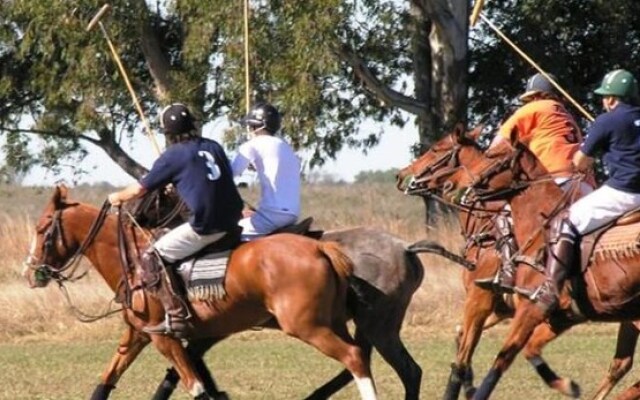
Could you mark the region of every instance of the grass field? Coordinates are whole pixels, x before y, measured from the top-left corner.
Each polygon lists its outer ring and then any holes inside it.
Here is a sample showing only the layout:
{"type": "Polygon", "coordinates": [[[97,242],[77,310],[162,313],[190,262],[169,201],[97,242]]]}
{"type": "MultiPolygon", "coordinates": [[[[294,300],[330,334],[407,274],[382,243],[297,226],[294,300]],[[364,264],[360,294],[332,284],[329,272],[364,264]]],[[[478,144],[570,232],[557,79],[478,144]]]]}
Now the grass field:
{"type": "MultiPolygon", "coordinates": [[[[207,362],[222,387],[235,399],[245,400],[266,399],[301,399],[340,369],[337,363],[324,357],[314,350],[276,332],[253,332],[239,335],[223,343],[208,354],[207,362]]],[[[3,384],[0,388],[0,399],[86,399],[94,388],[101,371],[106,365],[117,344],[112,340],[90,339],[71,342],[52,340],[38,340],[0,345],[0,362],[2,366],[3,384]]],[[[614,347],[614,326],[583,326],[550,345],[546,353],[550,363],[558,372],[567,374],[580,383],[585,394],[584,398],[588,398],[605,372],[614,347]]],[[[423,331],[419,326],[407,329],[404,336],[409,349],[423,369],[421,399],[439,399],[444,389],[453,353],[453,343],[449,335],[423,331]]],[[[126,374],[113,395],[114,399],[149,399],[163,374],[167,364],[152,348],[148,348],[126,374]]],[[[512,369],[505,376],[493,398],[505,400],[522,399],[538,400],[564,398],[546,387],[526,362],[519,358],[512,369]]],[[[373,366],[380,399],[401,399],[403,395],[402,386],[393,372],[376,355],[373,366]]],[[[477,378],[481,378],[498,348],[504,328],[500,327],[484,337],[475,360],[477,378]]],[[[359,398],[353,384],[333,398],[340,399],[354,399],[359,398]]],[[[175,398],[188,399],[184,391],[179,391],[175,398]]],[[[442,330],[451,331],[450,327],[442,325],[442,330]]],[[[621,387],[632,382],[630,377],[621,387]]]]}
{"type": "MultiPolygon", "coordinates": [[[[91,324],[80,324],[69,311],[55,286],[40,290],[29,290],[19,275],[20,265],[26,254],[37,216],[51,193],[51,188],[24,188],[0,186],[0,341],[0,399],[87,399],[112,355],[123,324],[115,317],[91,324]]],[[[235,336],[212,351],[206,358],[220,384],[235,399],[300,399],[339,370],[340,366],[309,347],[275,332],[249,332],[235,336]]],[[[317,228],[330,229],[359,225],[378,226],[411,241],[427,238],[435,240],[455,251],[462,243],[457,225],[447,220],[436,228],[424,227],[422,201],[406,197],[388,185],[370,184],[365,185],[331,185],[305,186],[303,193],[304,215],[314,215],[317,228]]],[[[463,297],[459,267],[434,256],[422,256],[427,274],[424,283],[415,295],[407,316],[403,335],[409,349],[423,369],[422,399],[437,399],[442,395],[454,354],[453,332],[460,319],[463,297]]],[[[568,374],[582,385],[587,399],[605,373],[614,351],[616,324],[580,326],[549,346],[544,354],[559,374],[568,374]]],[[[114,394],[115,399],[148,399],[168,365],[151,346],[141,356],[124,377],[114,394]]],[[[531,367],[519,358],[514,367],[507,373],[493,399],[558,399],[563,397],[544,386],[531,367]]],[[[77,305],[90,314],[104,311],[112,295],[95,273],[71,286],[71,295],[77,305]]],[[[485,373],[497,351],[507,327],[502,325],[484,335],[475,358],[476,382],[485,373]]],[[[375,357],[374,372],[381,399],[401,399],[403,390],[394,372],[375,357]]],[[[72,198],[99,205],[112,188],[72,188],[72,198]]],[[[335,399],[357,399],[353,385],[335,399]]],[[[249,202],[255,202],[257,195],[254,187],[242,193],[249,202]]],[[[635,381],[632,374],[620,387],[635,381]]],[[[183,391],[176,398],[187,398],[183,391]]]]}

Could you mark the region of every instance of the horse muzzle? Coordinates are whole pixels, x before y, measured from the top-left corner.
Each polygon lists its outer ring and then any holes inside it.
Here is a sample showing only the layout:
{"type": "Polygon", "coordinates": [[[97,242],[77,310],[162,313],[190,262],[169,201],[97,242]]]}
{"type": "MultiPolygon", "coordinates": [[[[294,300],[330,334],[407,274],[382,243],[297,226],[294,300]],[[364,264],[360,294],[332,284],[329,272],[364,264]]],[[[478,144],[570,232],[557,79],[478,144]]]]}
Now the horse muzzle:
{"type": "Polygon", "coordinates": [[[50,267],[43,265],[34,268],[34,266],[30,265],[25,265],[23,271],[22,276],[27,280],[29,288],[39,288],[46,287],[51,280],[52,279],[52,275],[50,267]]]}

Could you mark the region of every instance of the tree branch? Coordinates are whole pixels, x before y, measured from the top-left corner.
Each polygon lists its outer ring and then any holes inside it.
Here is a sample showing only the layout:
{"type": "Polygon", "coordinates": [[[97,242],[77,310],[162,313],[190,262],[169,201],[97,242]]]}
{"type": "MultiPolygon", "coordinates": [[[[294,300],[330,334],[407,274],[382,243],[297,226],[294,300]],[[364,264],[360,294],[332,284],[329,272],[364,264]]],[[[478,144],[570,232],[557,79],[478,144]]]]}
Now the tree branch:
{"type": "Polygon", "coordinates": [[[401,93],[393,90],[382,84],[372,72],[365,63],[348,45],[343,43],[335,49],[338,58],[351,66],[356,77],[362,81],[367,89],[378,98],[386,103],[418,116],[424,116],[428,113],[427,105],[401,93]]]}
{"type": "Polygon", "coordinates": [[[37,135],[41,136],[45,136],[61,138],[66,139],[71,139],[75,137],[80,139],[85,140],[93,144],[98,145],[102,142],[89,136],[83,135],[72,136],[54,131],[49,131],[34,129],[9,128],[5,126],[0,126],[0,130],[13,133],[24,133],[37,135]]]}

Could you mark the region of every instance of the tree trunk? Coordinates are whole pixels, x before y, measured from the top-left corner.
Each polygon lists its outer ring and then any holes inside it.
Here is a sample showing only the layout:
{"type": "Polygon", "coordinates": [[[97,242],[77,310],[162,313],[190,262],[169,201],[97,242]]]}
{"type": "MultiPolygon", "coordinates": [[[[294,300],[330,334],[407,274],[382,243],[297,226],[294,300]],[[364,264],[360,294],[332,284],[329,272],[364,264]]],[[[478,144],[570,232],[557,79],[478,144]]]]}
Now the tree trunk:
{"type": "Polygon", "coordinates": [[[140,42],[140,46],[155,86],[154,90],[155,96],[161,105],[170,101],[171,97],[172,81],[170,75],[170,65],[162,50],[154,29],[150,15],[149,6],[145,0],[137,0],[136,6],[139,11],[139,16],[140,20],[138,33],[140,42]]]}
{"type": "MultiPolygon", "coordinates": [[[[458,122],[466,123],[466,113],[468,54],[468,20],[469,4],[468,0],[411,0],[411,14],[413,18],[412,49],[414,56],[414,78],[416,97],[420,103],[427,104],[429,111],[426,116],[417,118],[421,145],[423,149],[427,149],[438,139],[458,122]]],[[[426,224],[432,227],[436,222],[436,216],[443,213],[442,205],[438,202],[425,198],[426,224]]]]}

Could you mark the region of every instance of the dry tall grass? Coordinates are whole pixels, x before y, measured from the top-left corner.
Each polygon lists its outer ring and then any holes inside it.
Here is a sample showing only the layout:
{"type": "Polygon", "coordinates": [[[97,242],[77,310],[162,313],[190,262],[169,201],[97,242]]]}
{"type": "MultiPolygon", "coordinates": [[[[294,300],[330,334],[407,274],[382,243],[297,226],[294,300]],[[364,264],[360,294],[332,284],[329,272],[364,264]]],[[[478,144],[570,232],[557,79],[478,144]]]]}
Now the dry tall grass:
{"type": "MultiPolygon", "coordinates": [[[[118,317],[114,317],[88,325],[78,322],[67,306],[63,296],[55,285],[36,290],[27,288],[20,274],[22,261],[25,259],[38,215],[52,192],[52,188],[28,188],[0,186],[0,322],[0,342],[42,338],[66,340],[72,337],[111,337],[123,326],[118,317]]],[[[388,184],[355,184],[351,185],[310,185],[303,188],[303,213],[315,217],[315,227],[327,230],[362,225],[375,226],[389,231],[410,242],[427,238],[438,242],[452,250],[460,249],[461,241],[457,225],[454,221],[445,222],[437,229],[427,230],[423,223],[423,208],[421,199],[404,196],[388,184]]],[[[436,329],[454,324],[462,304],[461,268],[435,256],[422,256],[427,273],[424,284],[415,296],[406,323],[436,329]]],[[[86,279],[68,285],[74,302],[82,310],[96,314],[102,312],[110,301],[112,294],[96,273],[90,274],[86,279]]],[[[105,187],[95,188],[82,187],[70,190],[73,199],[100,205],[110,189],[105,187]]],[[[242,193],[249,203],[255,203],[258,196],[257,188],[248,188],[242,193]]]]}

